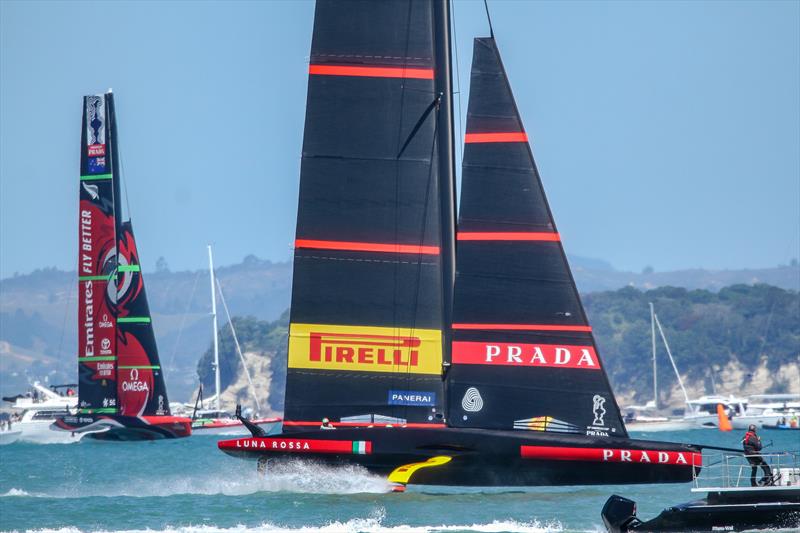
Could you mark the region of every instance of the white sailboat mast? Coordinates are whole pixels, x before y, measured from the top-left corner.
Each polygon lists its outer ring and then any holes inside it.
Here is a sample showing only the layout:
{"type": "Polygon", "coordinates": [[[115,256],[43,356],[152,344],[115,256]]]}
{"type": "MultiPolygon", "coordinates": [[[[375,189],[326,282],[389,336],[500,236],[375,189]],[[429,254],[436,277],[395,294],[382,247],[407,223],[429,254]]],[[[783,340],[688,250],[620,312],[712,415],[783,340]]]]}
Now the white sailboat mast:
{"type": "Polygon", "coordinates": [[[649,303],[651,318],[651,334],[653,373],[654,401],[654,408],[658,410],[658,400],[657,377],[656,348],[655,316],[653,302],[649,303]]]}
{"type": "Polygon", "coordinates": [[[679,384],[684,396],[687,407],[689,404],[689,398],[676,365],[669,346],[665,335],[660,322],[658,319],[657,315],[654,314],[653,316],[661,337],[663,341],[669,358],[677,378],[679,384]]]}
{"type": "Polygon", "coordinates": [[[213,338],[214,360],[215,382],[215,396],[214,407],[218,412],[220,409],[221,384],[220,375],[219,357],[218,334],[217,314],[216,305],[216,285],[213,264],[212,247],[208,245],[208,253],[211,293],[212,315],[213,338]]]}

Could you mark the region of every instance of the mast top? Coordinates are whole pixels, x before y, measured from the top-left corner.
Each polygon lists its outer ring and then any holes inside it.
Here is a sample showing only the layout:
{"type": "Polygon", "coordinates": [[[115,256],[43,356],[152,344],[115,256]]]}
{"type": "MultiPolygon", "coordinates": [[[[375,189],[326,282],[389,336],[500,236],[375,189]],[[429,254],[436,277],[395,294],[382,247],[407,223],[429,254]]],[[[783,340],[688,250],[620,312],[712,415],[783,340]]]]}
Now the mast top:
{"type": "Polygon", "coordinates": [[[494,38],[494,33],[489,10],[488,5],[488,0],[484,0],[484,4],[488,23],[490,32],[490,36],[493,40],[494,38]]]}

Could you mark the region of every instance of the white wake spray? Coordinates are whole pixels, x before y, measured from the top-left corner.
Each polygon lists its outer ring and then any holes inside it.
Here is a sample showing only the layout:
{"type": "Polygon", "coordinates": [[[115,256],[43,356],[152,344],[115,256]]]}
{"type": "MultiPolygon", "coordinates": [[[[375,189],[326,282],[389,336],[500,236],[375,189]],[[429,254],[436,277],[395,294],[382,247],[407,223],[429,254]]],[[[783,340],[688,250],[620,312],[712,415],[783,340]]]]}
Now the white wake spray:
{"type": "MultiPolygon", "coordinates": [[[[485,524],[457,525],[426,525],[420,526],[400,525],[390,526],[382,524],[382,518],[356,518],[346,521],[333,521],[323,526],[285,527],[267,522],[256,526],[248,526],[240,525],[228,528],[221,528],[213,526],[188,526],[163,529],[163,533],[544,533],[567,532],[558,524],[542,524],[537,521],[527,523],[510,520],[498,520],[485,524]]],[[[35,530],[30,533],[81,533],[77,528],[63,528],[59,529],[45,529],[35,530]]],[[[153,533],[153,530],[124,530],[115,532],[98,531],[94,533],[153,533]]]]}

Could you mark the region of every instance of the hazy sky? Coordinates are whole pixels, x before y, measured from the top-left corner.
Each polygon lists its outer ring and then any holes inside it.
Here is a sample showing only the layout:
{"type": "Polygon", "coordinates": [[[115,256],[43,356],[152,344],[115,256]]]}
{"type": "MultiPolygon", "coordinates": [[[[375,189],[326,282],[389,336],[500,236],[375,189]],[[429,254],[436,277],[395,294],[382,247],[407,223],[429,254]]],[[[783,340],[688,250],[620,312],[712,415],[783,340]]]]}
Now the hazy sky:
{"type": "MultiPolygon", "coordinates": [[[[605,259],[620,269],[726,268],[775,266],[800,254],[800,2],[490,2],[495,32],[565,246],[569,253],[605,259]]],[[[139,247],[146,270],[164,255],[173,270],[203,267],[206,242],[214,243],[219,265],[239,262],[247,253],[274,260],[289,260],[294,232],[313,2],[55,2],[2,0],[0,10],[0,278],[46,266],[74,269],[76,255],[81,96],[115,89],[124,176],[139,247]]],[[[482,2],[456,1],[455,12],[462,110],[465,114],[473,37],[488,34],[482,2]]]]}

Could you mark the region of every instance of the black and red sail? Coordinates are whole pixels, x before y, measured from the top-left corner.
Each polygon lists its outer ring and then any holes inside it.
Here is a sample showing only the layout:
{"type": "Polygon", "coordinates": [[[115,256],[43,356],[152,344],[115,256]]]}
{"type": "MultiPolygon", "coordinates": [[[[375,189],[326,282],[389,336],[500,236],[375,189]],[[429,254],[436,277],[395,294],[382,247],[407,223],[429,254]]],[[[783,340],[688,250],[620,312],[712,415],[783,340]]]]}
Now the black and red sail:
{"type": "Polygon", "coordinates": [[[78,318],[79,340],[78,358],[79,366],[79,409],[90,412],[112,414],[117,412],[117,370],[115,300],[113,280],[116,270],[116,207],[113,181],[110,126],[113,120],[113,108],[109,109],[107,95],[91,95],[83,98],[78,231],[78,318]]]}
{"type": "Polygon", "coordinates": [[[120,237],[118,241],[118,267],[116,279],[117,296],[118,358],[118,394],[119,414],[127,416],[155,415],[160,416],[170,415],[169,405],[163,371],[161,367],[141,270],[141,265],[130,220],[121,225],[120,237]]]}
{"type": "Polygon", "coordinates": [[[494,38],[475,39],[463,165],[461,200],[457,237],[457,269],[454,293],[452,364],[447,376],[449,425],[460,427],[514,429],[602,436],[627,436],[573,279],[494,38]]]}
{"type": "Polygon", "coordinates": [[[317,1],[311,51],[295,251],[285,418],[285,429],[317,425],[323,417],[337,423],[442,423],[442,279],[439,193],[437,166],[432,5],[429,0],[406,0],[335,2],[317,1]]]}
{"type": "Polygon", "coordinates": [[[84,96],[82,131],[79,224],[79,408],[83,413],[128,416],[169,415],[169,404],[159,360],[136,247],[130,221],[120,222],[121,212],[116,124],[113,94],[84,96]]]}

